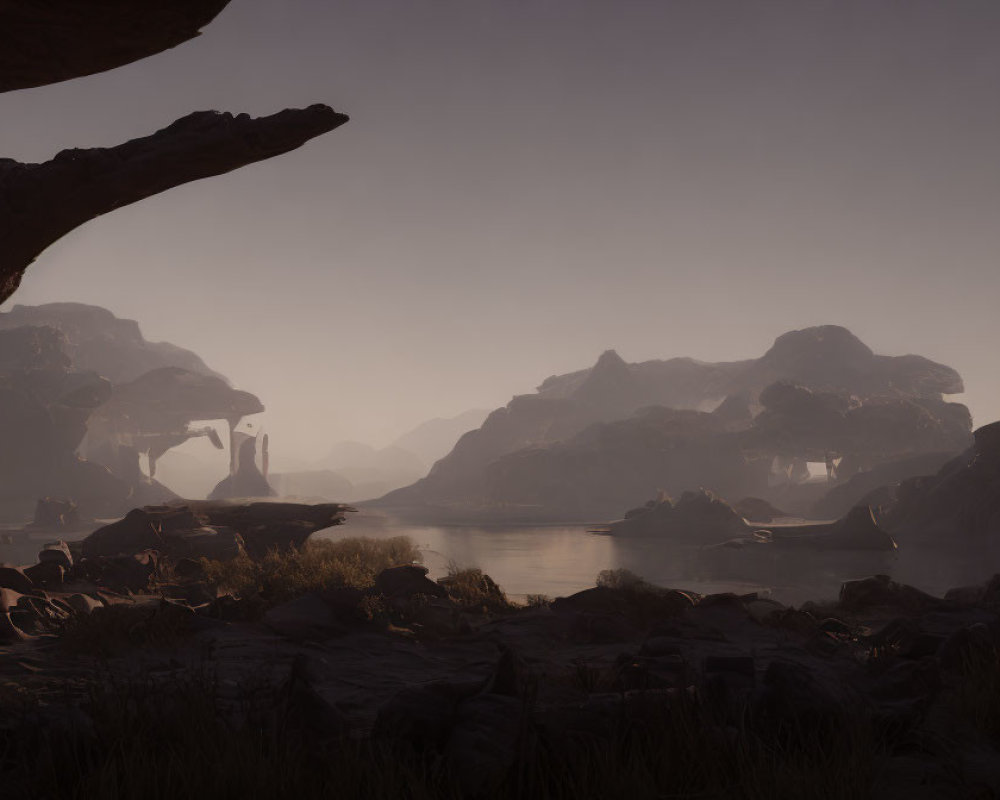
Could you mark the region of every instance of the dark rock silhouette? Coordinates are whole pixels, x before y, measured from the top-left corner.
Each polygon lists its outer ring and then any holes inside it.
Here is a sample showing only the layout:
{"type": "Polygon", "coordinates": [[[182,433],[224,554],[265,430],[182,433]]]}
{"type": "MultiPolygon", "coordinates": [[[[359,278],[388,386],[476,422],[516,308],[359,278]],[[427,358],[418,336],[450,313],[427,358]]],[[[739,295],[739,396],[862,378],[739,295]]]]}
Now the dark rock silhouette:
{"type": "Polygon", "coordinates": [[[119,555],[132,556],[151,549],[175,558],[235,556],[242,548],[255,557],[262,556],[272,548],[300,547],[312,533],[342,523],[349,507],[338,504],[305,505],[288,503],[255,503],[251,504],[217,503],[204,501],[164,506],[149,506],[131,511],[121,520],[95,531],[81,542],[80,551],[84,558],[112,557],[119,555]]]}
{"type": "Polygon", "coordinates": [[[125,0],[103,0],[98,3],[80,3],[73,0],[48,0],[44,3],[21,0],[4,0],[0,5],[0,92],[35,87],[105,71],[164,51],[193,38],[228,5],[229,0],[156,0],[139,4],[125,0]]]}
{"type": "Polygon", "coordinates": [[[882,518],[901,544],[936,547],[946,550],[968,550],[975,546],[974,552],[989,552],[995,549],[1000,530],[1000,422],[995,422],[975,430],[973,446],[959,456],[949,461],[934,475],[910,478],[899,483],[894,490],[894,499],[885,510],[882,518]]]}
{"type": "Polygon", "coordinates": [[[0,238],[5,242],[0,261],[0,302],[14,293],[26,268],[47,247],[73,229],[98,216],[179,185],[225,172],[296,149],[307,141],[344,124],[348,118],[321,104],[300,110],[289,109],[261,119],[210,111],[192,113],[150,136],[114,147],[64,151],[44,164],[24,164],[8,159],[0,161],[0,238]]]}
{"type": "Polygon", "coordinates": [[[932,475],[955,457],[953,452],[929,452],[876,465],[869,470],[858,472],[845,482],[835,485],[810,507],[809,517],[820,519],[832,519],[840,516],[853,507],[860,504],[878,507],[891,505],[894,498],[894,487],[904,480],[919,476],[932,475]]]}
{"type": "MultiPolygon", "coordinates": [[[[295,149],[316,136],[331,131],[349,119],[319,103],[304,109],[290,109],[255,120],[246,115],[204,111],[190,114],[154,134],[115,147],[65,150],[44,164],[23,164],[11,159],[0,159],[0,239],[5,243],[0,257],[0,302],[16,291],[26,267],[51,243],[90,219],[184,183],[215,175],[295,149]]],[[[0,1],[0,92],[38,86],[107,70],[158,53],[192,38],[227,5],[228,0],[182,0],[140,4],[109,0],[95,5],[59,0],[42,4],[16,0],[0,1]]]]}

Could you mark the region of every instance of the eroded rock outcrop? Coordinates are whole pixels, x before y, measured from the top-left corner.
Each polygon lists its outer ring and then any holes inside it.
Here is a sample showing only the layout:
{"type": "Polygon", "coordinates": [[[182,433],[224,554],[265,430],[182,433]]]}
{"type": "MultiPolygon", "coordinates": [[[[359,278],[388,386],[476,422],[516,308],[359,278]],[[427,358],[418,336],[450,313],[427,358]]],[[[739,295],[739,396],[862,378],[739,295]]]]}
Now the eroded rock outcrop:
{"type": "MultiPolygon", "coordinates": [[[[104,309],[71,303],[43,307],[37,316],[30,307],[18,307],[18,314],[0,315],[0,402],[4,411],[0,423],[4,446],[0,451],[0,515],[9,520],[28,520],[35,505],[45,497],[52,508],[69,503],[77,509],[79,525],[89,518],[118,516],[132,507],[176,499],[172,491],[155,480],[156,462],[161,454],[192,437],[208,436],[220,450],[226,446],[213,426],[193,427],[191,421],[218,419],[233,427],[245,416],[262,412],[264,407],[254,395],[231,388],[225,379],[208,369],[195,354],[162,342],[150,347],[133,321],[118,319],[104,309]],[[140,375],[123,383],[109,381],[105,375],[74,363],[78,355],[86,365],[104,367],[111,375],[140,375]],[[45,325],[4,325],[13,319],[64,322],[57,327],[45,325]],[[202,370],[198,372],[170,365],[172,357],[202,370]],[[147,457],[149,469],[144,471],[139,456],[147,457]]],[[[36,525],[45,523],[36,515],[36,525]]]]}
{"type": "Polygon", "coordinates": [[[203,501],[165,506],[149,506],[131,511],[121,520],[95,531],[81,542],[80,550],[84,558],[112,557],[121,555],[132,556],[152,549],[172,558],[232,558],[243,548],[254,557],[262,556],[270,550],[301,546],[316,531],[341,524],[349,507],[339,504],[310,505],[287,503],[267,503],[235,504],[203,501]]]}
{"type": "Polygon", "coordinates": [[[0,161],[0,240],[4,243],[0,264],[0,300],[6,300],[16,289],[25,270],[45,248],[73,229],[98,216],[187,182],[229,172],[239,167],[293,150],[315,137],[341,126],[348,118],[321,104],[300,110],[290,109],[262,118],[209,111],[193,113],[149,136],[114,147],[62,151],[53,160],[40,164],[24,164],[8,159],[0,161]]]}
{"type": "Polygon", "coordinates": [[[98,3],[80,3],[73,0],[48,0],[44,3],[21,0],[3,0],[0,4],[0,92],[35,87],[105,71],[161,52],[196,37],[228,4],[230,0],[155,0],[139,4],[125,0],[102,0],[98,3]]]}
{"type": "Polygon", "coordinates": [[[51,328],[30,326],[0,332],[0,442],[0,516],[16,520],[30,519],[38,499],[45,496],[73,497],[87,514],[107,511],[107,504],[123,503],[129,488],[104,468],[82,461],[75,452],[86,433],[88,417],[111,396],[111,384],[95,373],[74,371],[64,350],[64,338],[60,332],[51,328]]]}

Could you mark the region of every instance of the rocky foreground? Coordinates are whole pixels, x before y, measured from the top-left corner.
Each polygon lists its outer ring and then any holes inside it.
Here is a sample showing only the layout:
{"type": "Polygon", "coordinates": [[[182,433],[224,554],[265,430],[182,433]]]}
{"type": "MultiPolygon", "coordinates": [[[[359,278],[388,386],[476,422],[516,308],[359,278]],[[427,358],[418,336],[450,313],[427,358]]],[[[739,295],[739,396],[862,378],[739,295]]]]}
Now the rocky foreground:
{"type": "MultiPolygon", "coordinates": [[[[654,587],[623,571],[602,573],[596,587],[562,599],[532,598],[527,607],[511,605],[489,577],[470,569],[433,582],[420,564],[401,563],[367,574],[365,548],[341,557],[341,576],[310,584],[307,572],[339,546],[303,545],[309,530],[339,516],[339,509],[272,504],[270,509],[239,506],[140,510],[74,546],[48,545],[34,568],[0,567],[0,675],[0,754],[31,745],[30,755],[0,759],[5,796],[44,796],[38,780],[80,791],[93,770],[107,769],[107,709],[124,696],[131,699],[120,721],[149,713],[153,728],[167,725],[179,697],[206,696],[222,741],[236,741],[263,725],[251,709],[282,720],[278,739],[329,764],[333,752],[400,753],[421,765],[419,775],[403,771],[416,796],[496,796],[606,796],[612,791],[647,797],[681,786],[680,796],[755,797],[994,797],[1000,795],[1000,576],[983,586],[956,589],[939,599],[880,575],[844,584],[837,601],[792,608],[755,595],[702,595],[654,587]],[[193,543],[162,520],[199,515],[210,537],[211,513],[224,514],[235,554],[217,554],[226,561],[191,558],[193,543]],[[61,747],[90,754],[79,763],[41,767],[38,755],[61,747]],[[161,539],[164,551],[121,552],[147,535],[161,539]],[[266,554],[259,546],[267,530],[277,531],[266,554]],[[753,770],[757,788],[737,789],[753,770]],[[801,781],[827,783],[807,794],[801,781]],[[587,773],[589,787],[570,780],[587,773]]],[[[159,761],[144,751],[154,781],[159,761]]],[[[379,762],[391,785],[395,768],[379,762]]],[[[406,558],[406,548],[379,557],[406,558]]]]}

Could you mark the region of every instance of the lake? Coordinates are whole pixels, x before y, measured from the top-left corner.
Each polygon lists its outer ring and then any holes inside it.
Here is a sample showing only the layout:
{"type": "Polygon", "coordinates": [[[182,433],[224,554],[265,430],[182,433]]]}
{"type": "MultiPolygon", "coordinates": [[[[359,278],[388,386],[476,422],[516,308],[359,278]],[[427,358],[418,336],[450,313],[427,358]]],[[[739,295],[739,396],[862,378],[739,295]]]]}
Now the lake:
{"type": "MultiPolygon", "coordinates": [[[[364,511],[348,515],[348,524],[315,533],[316,538],[328,538],[409,536],[418,546],[433,579],[447,574],[450,565],[479,568],[495,579],[513,600],[531,594],[562,596],[594,586],[601,570],[625,568],[658,585],[702,593],[759,591],[788,604],[836,598],[841,582],[882,572],[939,596],[953,586],[985,582],[998,568],[1000,553],[958,555],[946,552],[938,558],[914,557],[904,547],[898,554],[830,553],[715,551],[710,558],[696,547],[671,546],[654,539],[621,538],[588,533],[584,525],[504,526],[472,526],[413,524],[364,511]]],[[[0,562],[31,565],[44,543],[59,537],[50,533],[12,534],[0,528],[0,562]]],[[[84,538],[86,531],[65,538],[84,538]]]]}
{"type": "Polygon", "coordinates": [[[585,526],[471,526],[412,524],[367,512],[348,515],[348,524],[316,533],[316,537],[334,539],[357,537],[385,538],[404,535],[409,537],[419,546],[432,578],[444,576],[452,564],[461,567],[478,567],[491,576],[512,598],[519,599],[528,594],[562,596],[594,586],[601,570],[626,568],[654,584],[702,593],[759,591],[787,604],[835,597],[843,580],[872,574],[885,568],[883,563],[873,563],[871,556],[862,557],[825,554],[824,563],[802,566],[800,555],[793,564],[784,559],[751,560],[739,553],[736,563],[714,560],[708,564],[695,547],[669,547],[650,539],[626,539],[588,533],[585,526]]]}

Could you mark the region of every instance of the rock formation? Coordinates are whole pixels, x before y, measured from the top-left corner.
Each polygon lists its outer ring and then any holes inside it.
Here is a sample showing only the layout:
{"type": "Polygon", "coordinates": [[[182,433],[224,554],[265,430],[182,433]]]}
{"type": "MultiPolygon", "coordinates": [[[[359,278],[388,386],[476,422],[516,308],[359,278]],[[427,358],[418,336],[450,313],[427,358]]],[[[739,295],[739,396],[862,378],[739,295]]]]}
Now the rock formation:
{"type": "Polygon", "coordinates": [[[685,359],[628,364],[611,350],[602,355],[592,369],[546,379],[535,394],[515,397],[506,407],[493,412],[479,429],[466,434],[423,480],[383,497],[377,505],[415,514],[532,519],[605,519],[662,489],[674,494],[704,486],[726,497],[757,496],[801,514],[826,487],[798,488],[809,477],[806,461],[826,462],[830,480],[841,481],[879,464],[929,452],[959,452],[970,443],[971,418],[965,406],[944,401],[944,395],[963,391],[961,378],[953,369],[918,356],[880,357],[843,327],[823,326],[783,334],[760,359],[711,364],[685,359]]]}
{"type": "Polygon", "coordinates": [[[947,463],[935,475],[907,478],[893,487],[894,498],[885,508],[884,521],[900,542],[935,547],[948,551],[958,550],[996,554],[1000,540],[1000,422],[995,422],[975,430],[973,446],[947,463]]]}
{"type": "Polygon", "coordinates": [[[4,244],[0,265],[0,302],[14,293],[25,270],[45,248],[73,229],[98,216],[179,185],[225,172],[296,149],[312,138],[335,129],[347,121],[347,117],[321,104],[300,110],[287,110],[260,119],[211,111],[192,113],[150,136],[114,147],[63,151],[44,164],[23,164],[9,159],[0,161],[0,239],[4,244]]]}
{"type": "Polygon", "coordinates": [[[228,5],[229,0],[154,0],[140,4],[123,0],[102,0],[98,3],[82,4],[73,0],[48,0],[44,3],[21,0],[1,0],[0,5],[0,92],[35,87],[105,71],[164,51],[193,38],[228,5]]]}
{"type": "Polygon", "coordinates": [[[0,518],[24,521],[41,498],[74,503],[81,519],[119,515],[133,506],[167,501],[177,496],[154,479],[157,458],[166,450],[195,436],[209,436],[220,449],[225,446],[213,427],[192,428],[192,421],[218,419],[235,426],[243,416],[264,411],[256,396],[232,388],[193,353],[166,343],[146,343],[134,321],[118,319],[102,308],[72,304],[55,304],[37,309],[19,306],[14,313],[0,314],[0,396],[4,413],[0,419],[4,446],[0,451],[0,518]],[[76,357],[90,367],[100,366],[112,375],[139,376],[116,384],[94,369],[81,368],[76,357]],[[170,363],[175,358],[202,371],[196,373],[170,363]],[[12,326],[19,320],[35,320],[53,324],[12,326]],[[143,473],[139,455],[147,456],[151,475],[143,473]]]}
{"type": "Polygon", "coordinates": [[[256,437],[246,436],[238,445],[236,467],[234,472],[219,482],[208,496],[209,500],[271,497],[277,494],[256,464],[256,437]]]}
{"type": "MultiPolygon", "coordinates": [[[[8,298],[17,288],[25,270],[45,248],[73,229],[105,213],[182,184],[222,173],[296,149],[307,141],[342,125],[348,118],[319,103],[302,110],[290,109],[260,119],[211,111],[195,112],[151,135],[115,147],[65,150],[44,164],[23,164],[7,158],[0,161],[0,302],[8,298]]],[[[192,38],[223,9],[228,0],[183,0],[139,5],[116,0],[84,5],[64,0],[41,4],[18,0],[1,0],[0,5],[0,91],[38,86],[110,69],[159,52],[192,38]]]]}
{"type": "Polygon", "coordinates": [[[289,503],[230,504],[203,501],[165,506],[149,506],[132,510],[121,520],[93,532],[78,546],[84,558],[132,556],[151,548],[170,558],[220,558],[219,552],[231,558],[242,549],[258,558],[274,548],[301,547],[314,532],[343,523],[345,513],[351,510],[348,506],[337,504],[306,505],[289,503]]]}

